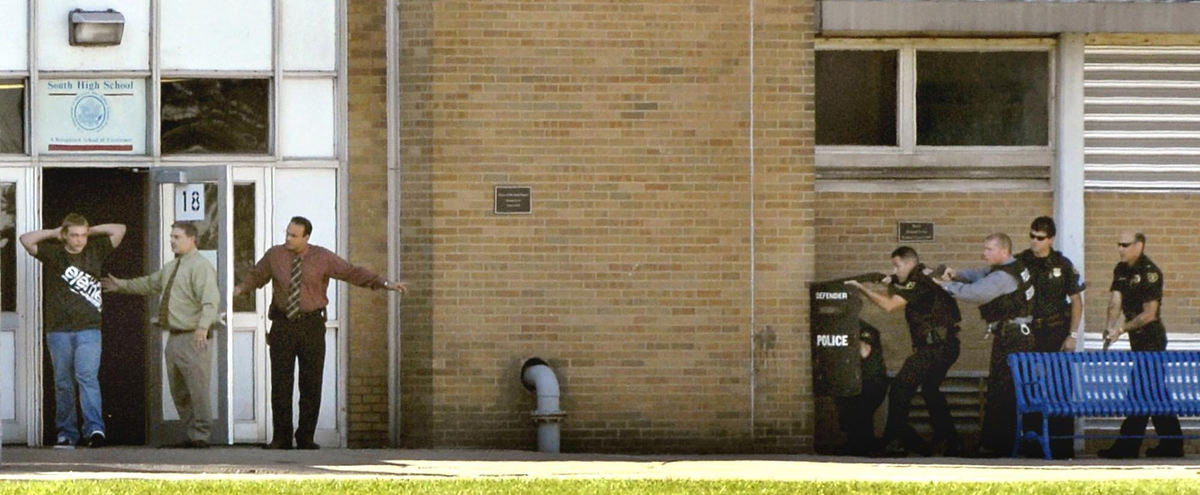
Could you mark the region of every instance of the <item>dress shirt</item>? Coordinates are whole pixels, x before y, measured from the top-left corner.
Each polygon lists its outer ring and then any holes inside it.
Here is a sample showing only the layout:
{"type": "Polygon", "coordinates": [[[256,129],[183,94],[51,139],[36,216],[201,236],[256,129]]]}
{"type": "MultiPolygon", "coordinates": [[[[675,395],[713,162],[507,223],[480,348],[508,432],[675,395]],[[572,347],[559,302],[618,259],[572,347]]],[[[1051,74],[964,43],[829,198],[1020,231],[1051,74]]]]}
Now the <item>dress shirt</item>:
{"type": "MultiPolygon", "coordinates": [[[[342,280],[355,285],[372,289],[384,288],[386,279],[366,268],[354,265],[338,256],[331,251],[320,246],[309,244],[302,255],[302,273],[300,297],[300,311],[307,313],[325,308],[329,303],[326,295],[329,278],[342,280]]],[[[291,278],[292,258],[296,255],[283,245],[276,245],[269,249],[238,285],[244,293],[262,287],[268,282],[272,282],[273,286],[272,304],[281,310],[286,310],[286,306],[291,278]]]]}
{"type": "Polygon", "coordinates": [[[220,298],[216,271],[212,264],[200,254],[197,249],[166,263],[162,269],[149,275],[118,282],[116,292],[146,295],[161,295],[176,264],[180,267],[172,286],[168,307],[168,322],[159,322],[159,325],[179,330],[209,329],[216,320],[220,298]]]}

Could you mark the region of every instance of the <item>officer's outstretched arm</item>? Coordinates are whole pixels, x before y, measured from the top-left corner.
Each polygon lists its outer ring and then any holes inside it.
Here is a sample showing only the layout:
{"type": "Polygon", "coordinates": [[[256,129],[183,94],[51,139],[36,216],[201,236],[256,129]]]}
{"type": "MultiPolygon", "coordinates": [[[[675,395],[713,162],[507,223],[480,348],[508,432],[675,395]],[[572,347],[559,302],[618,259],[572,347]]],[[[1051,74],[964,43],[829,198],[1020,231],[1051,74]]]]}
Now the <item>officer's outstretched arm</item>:
{"type": "Polygon", "coordinates": [[[908,301],[898,295],[886,296],[878,292],[868,289],[860,283],[853,280],[848,280],[845,284],[857,287],[864,296],[869,300],[887,312],[891,312],[904,307],[908,301]]]}

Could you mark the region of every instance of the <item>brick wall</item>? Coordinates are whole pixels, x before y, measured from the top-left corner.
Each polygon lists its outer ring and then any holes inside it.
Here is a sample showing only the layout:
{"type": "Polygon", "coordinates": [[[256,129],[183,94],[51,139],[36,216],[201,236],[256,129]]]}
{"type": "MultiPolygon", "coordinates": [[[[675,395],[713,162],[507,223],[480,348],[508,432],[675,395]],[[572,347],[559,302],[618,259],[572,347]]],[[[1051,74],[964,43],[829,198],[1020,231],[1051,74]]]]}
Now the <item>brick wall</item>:
{"type": "Polygon", "coordinates": [[[432,62],[433,6],[438,0],[404,0],[400,2],[400,64],[399,70],[400,100],[400,186],[398,235],[402,270],[406,279],[412,284],[401,308],[400,369],[400,445],[407,447],[428,447],[434,445],[432,425],[434,396],[432,363],[433,341],[432,297],[434,284],[432,207],[433,119],[433,69],[432,62]]]}
{"type": "Polygon", "coordinates": [[[762,451],[811,450],[814,408],[812,399],[807,291],[804,284],[813,277],[814,253],[813,207],[814,77],[813,69],[814,9],[812,2],[775,0],[754,2],[754,70],[755,240],[755,307],[753,363],[755,370],[754,450],[762,451]]]}
{"type": "MultiPolygon", "coordinates": [[[[379,228],[387,223],[387,152],[386,111],[381,102],[386,101],[385,2],[348,1],[349,185],[349,261],[386,273],[388,229],[379,228]]],[[[349,445],[353,447],[383,446],[388,443],[388,333],[386,313],[381,317],[380,310],[387,307],[387,292],[351,289],[349,293],[349,347],[348,404],[349,445]]]]}
{"type": "Polygon", "coordinates": [[[402,1],[402,127],[401,232],[405,273],[424,287],[405,301],[402,328],[404,445],[534,448],[536,435],[528,414],[536,401],[517,381],[521,362],[532,355],[547,359],[558,373],[564,396],[563,451],[731,451],[804,449],[811,436],[811,407],[806,376],[807,314],[800,286],[811,274],[811,72],[812,2],[757,1],[755,82],[756,195],[751,196],[749,4],[725,0],[545,2],[402,1]],[[492,214],[494,185],[517,184],[533,187],[533,215],[499,216],[492,214]],[[753,354],[758,378],[751,418],[752,296],[762,349],[753,354]],[[756,259],[751,260],[750,202],[757,208],[756,259]],[[751,262],[759,269],[751,291],[751,262]]]}
{"type": "Polygon", "coordinates": [[[1195,253],[1195,246],[1200,245],[1200,230],[1196,230],[1195,213],[1200,206],[1200,195],[1193,193],[1140,193],[1090,192],[1085,195],[1086,226],[1085,233],[1085,276],[1089,287],[1085,310],[1086,329],[1098,333],[1104,328],[1106,307],[1110,296],[1109,287],[1112,281],[1112,270],[1119,260],[1116,243],[1122,230],[1142,231],[1147,237],[1145,252],[1164,272],[1164,298],[1161,307],[1162,320],[1169,332],[1195,332],[1200,325],[1200,281],[1200,262],[1195,253]]]}
{"type": "MultiPolygon", "coordinates": [[[[1015,253],[1028,248],[1028,226],[1036,216],[1052,214],[1052,198],[1050,192],[1000,193],[845,193],[823,192],[818,194],[816,206],[816,280],[825,280],[874,271],[891,271],[889,253],[898,246],[896,228],[899,221],[934,222],[936,239],[932,242],[908,242],[929,266],[944,264],[953,267],[979,267],[985,264],[982,258],[983,239],[992,232],[1005,232],[1013,239],[1015,253]]],[[[882,331],[888,370],[896,371],[911,350],[902,310],[889,315],[866,301],[861,317],[882,331]]],[[[952,371],[987,371],[991,341],[983,339],[984,327],[975,305],[960,303],[963,318],[962,351],[952,371]]]]}

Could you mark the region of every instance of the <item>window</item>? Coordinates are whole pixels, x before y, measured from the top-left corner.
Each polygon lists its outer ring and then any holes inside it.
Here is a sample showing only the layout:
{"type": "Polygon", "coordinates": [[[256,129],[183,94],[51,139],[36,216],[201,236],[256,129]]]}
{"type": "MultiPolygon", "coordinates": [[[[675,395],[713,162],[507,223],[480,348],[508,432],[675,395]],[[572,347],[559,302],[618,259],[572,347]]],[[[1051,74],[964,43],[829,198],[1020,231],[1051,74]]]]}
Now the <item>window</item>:
{"type": "MultiPolygon", "coordinates": [[[[255,226],[254,222],[256,217],[255,190],[255,184],[235,184],[234,190],[233,229],[234,260],[235,272],[242,273],[255,265],[255,226]]],[[[251,312],[256,311],[256,298],[253,290],[234,297],[233,306],[235,312],[251,312]]]]}
{"type": "Polygon", "coordinates": [[[269,154],[269,79],[167,79],[162,81],[161,140],[162,154],[269,154]]]}
{"type": "Polygon", "coordinates": [[[0,153],[25,153],[24,145],[25,133],[24,123],[25,93],[25,84],[23,80],[0,80],[0,153]]]}
{"type": "Polygon", "coordinates": [[[1053,161],[1053,117],[1050,106],[1053,95],[1052,40],[1021,40],[893,39],[877,40],[833,39],[819,41],[815,58],[815,133],[818,168],[831,169],[937,168],[1004,167],[1048,168],[1053,161]]]}
{"type": "Polygon", "coordinates": [[[16,310],[16,295],[17,291],[16,276],[16,247],[18,243],[15,227],[16,215],[16,184],[9,182],[0,183],[0,311],[10,312],[16,310]]]}
{"type": "Polygon", "coordinates": [[[821,145],[855,145],[896,146],[897,101],[896,94],[898,51],[865,51],[817,51],[816,56],[816,144],[821,145]]]}
{"type": "Polygon", "coordinates": [[[917,114],[917,144],[935,146],[1044,146],[1048,144],[1048,95],[1049,77],[1048,52],[957,52],[919,51],[916,58],[917,64],[916,108],[917,114]]]}

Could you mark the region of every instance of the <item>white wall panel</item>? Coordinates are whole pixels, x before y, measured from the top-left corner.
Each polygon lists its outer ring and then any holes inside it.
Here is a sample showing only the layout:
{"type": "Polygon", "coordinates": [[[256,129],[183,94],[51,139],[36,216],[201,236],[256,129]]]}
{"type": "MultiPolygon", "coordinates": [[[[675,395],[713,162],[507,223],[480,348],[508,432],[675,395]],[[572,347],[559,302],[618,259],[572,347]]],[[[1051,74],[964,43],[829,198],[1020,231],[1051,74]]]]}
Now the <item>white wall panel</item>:
{"type": "Polygon", "coordinates": [[[11,331],[0,331],[0,420],[11,421],[15,419],[15,370],[16,355],[15,344],[15,333],[11,331]]]}
{"type": "Polygon", "coordinates": [[[334,79],[284,79],[281,88],[281,99],[279,125],[281,140],[281,154],[286,157],[311,157],[334,158],[335,142],[334,79]]]}
{"type": "MultiPolygon", "coordinates": [[[[274,178],[274,201],[272,223],[274,244],[281,244],[285,237],[285,230],[291,217],[296,216],[304,216],[312,222],[313,226],[310,242],[336,252],[337,238],[337,180],[336,171],[332,169],[277,169],[274,178]]],[[[327,309],[329,320],[337,319],[336,291],[337,281],[331,281],[327,293],[330,304],[327,309]]]]}
{"type": "Polygon", "coordinates": [[[163,70],[271,70],[272,13],[270,0],[161,0],[161,61],[163,70]]]}
{"type": "Polygon", "coordinates": [[[235,331],[233,341],[233,348],[231,352],[233,356],[233,376],[231,386],[233,390],[233,417],[235,421],[255,421],[255,391],[256,379],[254,354],[255,356],[255,331],[235,331]]]}
{"type": "Polygon", "coordinates": [[[330,329],[325,333],[326,357],[323,369],[322,395],[317,427],[319,429],[337,430],[338,387],[340,383],[337,377],[338,362],[337,345],[337,329],[330,329]]]}
{"type": "Polygon", "coordinates": [[[327,70],[331,71],[335,69],[336,32],[336,2],[328,0],[282,0],[281,51],[283,70],[327,70]]]}
{"type": "Polygon", "coordinates": [[[27,0],[0,0],[0,26],[0,70],[11,71],[23,71],[28,69],[28,9],[27,0]]]}
{"type": "Polygon", "coordinates": [[[37,24],[38,62],[40,70],[149,70],[150,25],[149,0],[37,0],[37,24]],[[68,16],[70,11],[77,8],[88,10],[105,10],[111,8],[123,14],[125,21],[123,37],[120,45],[103,47],[74,47],[69,45],[68,30],[68,16]]]}

